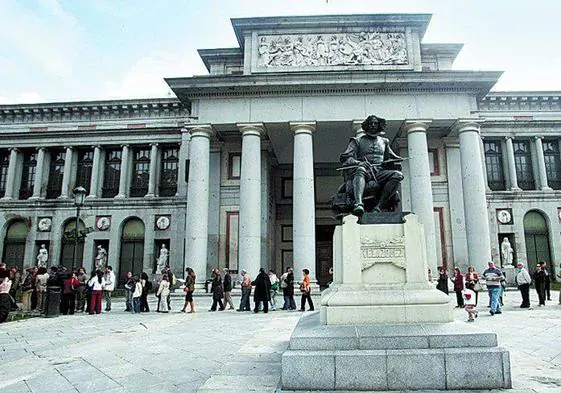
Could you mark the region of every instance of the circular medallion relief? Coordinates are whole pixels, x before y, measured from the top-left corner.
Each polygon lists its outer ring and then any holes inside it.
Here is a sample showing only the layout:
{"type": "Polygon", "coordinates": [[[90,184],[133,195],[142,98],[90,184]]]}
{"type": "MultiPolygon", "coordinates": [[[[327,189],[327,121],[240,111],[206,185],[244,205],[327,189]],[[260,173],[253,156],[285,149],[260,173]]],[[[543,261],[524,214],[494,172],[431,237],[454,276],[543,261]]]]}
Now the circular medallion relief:
{"type": "Polygon", "coordinates": [[[511,213],[507,210],[499,210],[497,213],[497,217],[498,221],[502,224],[507,224],[511,222],[512,218],[511,213]]]}
{"type": "Polygon", "coordinates": [[[99,217],[97,220],[96,225],[99,230],[103,231],[109,229],[110,225],[110,221],[109,217],[99,217]]]}
{"type": "Polygon", "coordinates": [[[38,230],[41,231],[50,231],[52,223],[52,219],[51,218],[45,217],[46,218],[41,218],[38,222],[38,230]]]}
{"type": "Polygon", "coordinates": [[[170,220],[169,218],[165,216],[162,216],[157,219],[156,224],[157,228],[161,230],[164,230],[168,228],[170,224],[170,220]]]}

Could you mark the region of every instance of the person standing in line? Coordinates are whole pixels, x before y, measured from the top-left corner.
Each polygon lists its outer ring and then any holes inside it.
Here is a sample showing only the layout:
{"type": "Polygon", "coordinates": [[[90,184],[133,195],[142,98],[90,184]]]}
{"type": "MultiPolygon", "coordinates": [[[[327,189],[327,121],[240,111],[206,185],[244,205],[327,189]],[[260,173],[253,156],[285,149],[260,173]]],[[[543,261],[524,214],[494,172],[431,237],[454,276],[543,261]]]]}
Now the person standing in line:
{"type": "Polygon", "coordinates": [[[211,290],[213,301],[212,305],[209,311],[214,312],[217,308],[217,303],[219,306],[219,311],[223,311],[225,308],[222,302],[222,299],[224,295],[224,292],[220,275],[219,268],[212,269],[211,278],[212,276],[211,290]]]}
{"type": "Polygon", "coordinates": [[[89,280],[86,283],[86,298],[85,313],[89,313],[90,308],[91,298],[93,288],[94,287],[90,285],[90,281],[95,277],[96,277],[96,272],[95,270],[91,272],[89,280]]]}
{"type": "Polygon", "coordinates": [[[479,276],[474,267],[473,266],[469,266],[465,277],[466,287],[474,291],[475,295],[475,306],[477,306],[478,302],[478,296],[479,290],[476,288],[479,287],[479,276]]]}
{"type": "Polygon", "coordinates": [[[75,272],[68,273],[68,278],[64,282],[62,294],[61,313],[64,315],[73,315],[75,311],[76,297],[76,292],[80,284],[75,272]]]}
{"type": "Polygon", "coordinates": [[[269,277],[265,272],[264,268],[260,268],[259,272],[255,280],[250,284],[255,286],[254,295],[254,302],[255,304],[254,313],[258,313],[259,309],[261,303],[263,303],[263,309],[264,313],[268,313],[269,304],[270,296],[270,281],[269,277]]]}
{"type": "Polygon", "coordinates": [[[449,293],[448,283],[449,277],[447,273],[446,269],[444,266],[440,266],[442,267],[439,267],[439,275],[436,288],[437,289],[443,292],[448,295],[449,293]]]}
{"type": "Polygon", "coordinates": [[[148,303],[148,295],[149,293],[152,289],[152,282],[150,281],[148,276],[146,272],[142,272],[140,276],[141,291],[140,302],[140,312],[148,312],[150,311],[148,303]]]}
{"type": "Polygon", "coordinates": [[[545,276],[544,287],[546,298],[547,301],[551,301],[551,294],[550,290],[551,286],[551,276],[549,270],[547,269],[547,265],[545,261],[541,261],[541,267],[543,271],[545,276]]]}
{"type": "Polygon", "coordinates": [[[305,311],[305,304],[307,300],[310,311],[314,311],[314,306],[311,297],[311,285],[309,273],[309,269],[302,269],[303,275],[303,280],[300,285],[301,297],[301,304],[300,311],[305,311]]]}
{"type": "Polygon", "coordinates": [[[185,292],[185,302],[181,312],[186,312],[187,306],[190,305],[190,311],[187,313],[196,313],[194,305],[193,294],[195,287],[196,276],[192,268],[188,267],[186,269],[186,276],[184,292],[185,292]]]}
{"type": "Polygon", "coordinates": [[[223,283],[224,295],[224,306],[229,305],[229,310],[231,310],[235,309],[235,307],[231,297],[232,285],[232,280],[229,270],[229,269],[225,268],[223,269],[224,273],[223,283]]]}
{"type": "Polygon", "coordinates": [[[546,275],[542,268],[541,264],[538,262],[532,278],[533,278],[536,291],[538,295],[539,303],[539,307],[545,306],[546,293],[545,291],[546,275]]]}
{"type": "Polygon", "coordinates": [[[242,269],[241,272],[241,286],[242,294],[239,307],[237,311],[251,311],[250,301],[250,297],[252,288],[251,283],[251,279],[249,275],[246,270],[242,269]]]}
{"type": "Polygon", "coordinates": [[[84,309],[86,300],[87,284],[88,278],[85,269],[81,266],[78,271],[77,278],[80,284],[78,289],[76,293],[76,310],[83,313],[84,309]]]}
{"type": "Polygon", "coordinates": [[[142,311],[141,308],[141,300],[144,292],[144,288],[138,276],[134,276],[133,278],[134,284],[134,289],[132,297],[133,301],[133,306],[131,310],[131,312],[135,313],[139,313],[142,311]]]}
{"type": "Polygon", "coordinates": [[[12,303],[10,294],[9,294],[12,283],[10,279],[10,272],[4,268],[5,269],[0,269],[0,323],[5,322],[9,314],[11,307],[11,303],[12,303]]]}
{"type": "Polygon", "coordinates": [[[170,293],[170,285],[169,280],[167,275],[163,275],[159,286],[156,295],[158,297],[158,301],[157,312],[167,313],[169,312],[168,305],[168,296],[170,293]]]}
{"type": "Polygon", "coordinates": [[[125,291],[125,303],[126,309],[124,311],[129,312],[133,310],[133,296],[132,296],[136,286],[136,283],[133,278],[132,273],[133,272],[127,272],[126,275],[126,280],[124,285],[125,291]]]}
{"type": "Polygon", "coordinates": [[[88,281],[88,284],[91,288],[90,302],[89,309],[89,314],[93,315],[94,313],[99,314],[101,313],[102,299],[102,291],[105,287],[105,283],[104,274],[101,270],[97,270],[96,274],[93,278],[88,281]]]}
{"type": "Polygon", "coordinates": [[[112,293],[115,288],[115,275],[111,266],[107,266],[105,269],[105,284],[103,290],[103,296],[105,300],[106,304],[105,311],[107,312],[111,311],[111,301],[112,293]]]}
{"type": "Polygon", "coordinates": [[[31,298],[35,285],[34,277],[33,268],[27,268],[26,271],[26,275],[23,280],[21,287],[22,295],[22,310],[25,312],[31,312],[31,298]]]}
{"type": "Polygon", "coordinates": [[[296,310],[296,304],[294,298],[294,275],[292,267],[288,267],[282,277],[281,281],[281,285],[283,292],[284,301],[283,310],[296,310]]]}
{"type": "Polygon", "coordinates": [[[490,300],[490,314],[493,315],[502,313],[500,306],[499,299],[500,294],[501,290],[501,281],[503,278],[502,271],[496,267],[493,262],[488,262],[488,268],[484,271],[482,275],[486,282],[490,300]]]}
{"type": "Polygon", "coordinates": [[[530,299],[529,295],[530,285],[532,280],[528,271],[524,267],[523,263],[519,262],[517,264],[517,270],[515,278],[515,281],[520,292],[521,293],[522,301],[520,308],[530,308],[530,299]]]}
{"type": "Polygon", "coordinates": [[[453,279],[454,285],[454,289],[456,296],[457,304],[456,308],[463,308],[464,306],[464,299],[462,293],[464,289],[464,278],[459,268],[455,266],[455,274],[453,279]]]}
{"type": "Polygon", "coordinates": [[[275,273],[273,269],[269,270],[269,277],[271,289],[270,290],[270,307],[272,311],[276,311],[276,298],[278,291],[280,287],[280,281],[276,274],[275,273]]]}
{"type": "Polygon", "coordinates": [[[36,277],[37,299],[38,303],[37,308],[40,313],[44,313],[45,299],[46,299],[47,283],[49,276],[48,272],[46,267],[41,267],[38,269],[38,273],[36,277]]]}

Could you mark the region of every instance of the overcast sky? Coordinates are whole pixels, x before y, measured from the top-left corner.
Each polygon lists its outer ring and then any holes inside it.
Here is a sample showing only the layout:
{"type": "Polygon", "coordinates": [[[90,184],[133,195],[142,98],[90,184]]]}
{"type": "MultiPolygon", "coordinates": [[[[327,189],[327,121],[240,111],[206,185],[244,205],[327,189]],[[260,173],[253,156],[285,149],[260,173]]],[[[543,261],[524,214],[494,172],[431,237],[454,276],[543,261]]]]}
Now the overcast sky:
{"type": "Polygon", "coordinates": [[[163,77],[183,77],[205,74],[206,70],[196,51],[200,48],[232,47],[238,45],[229,18],[289,15],[368,13],[432,13],[433,17],[423,42],[440,43],[464,43],[464,47],[454,65],[454,69],[483,70],[500,70],[505,72],[494,90],[561,90],[561,0],[277,0],[0,0],[0,104],[152,97],[166,97],[170,93],[163,77]]]}

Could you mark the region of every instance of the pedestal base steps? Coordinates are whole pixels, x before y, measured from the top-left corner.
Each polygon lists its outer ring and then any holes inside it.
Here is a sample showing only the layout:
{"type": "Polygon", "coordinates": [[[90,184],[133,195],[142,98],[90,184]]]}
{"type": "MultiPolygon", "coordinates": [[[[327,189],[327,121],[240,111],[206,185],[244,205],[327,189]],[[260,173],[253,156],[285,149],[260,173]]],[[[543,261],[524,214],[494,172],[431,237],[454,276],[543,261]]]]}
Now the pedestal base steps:
{"type": "Polygon", "coordinates": [[[509,353],[505,349],[498,347],[496,334],[480,331],[477,327],[461,322],[405,324],[355,325],[325,325],[320,323],[318,311],[302,317],[291,336],[289,348],[282,356],[282,391],[299,390],[382,391],[403,390],[471,390],[511,388],[511,381],[509,353]]]}

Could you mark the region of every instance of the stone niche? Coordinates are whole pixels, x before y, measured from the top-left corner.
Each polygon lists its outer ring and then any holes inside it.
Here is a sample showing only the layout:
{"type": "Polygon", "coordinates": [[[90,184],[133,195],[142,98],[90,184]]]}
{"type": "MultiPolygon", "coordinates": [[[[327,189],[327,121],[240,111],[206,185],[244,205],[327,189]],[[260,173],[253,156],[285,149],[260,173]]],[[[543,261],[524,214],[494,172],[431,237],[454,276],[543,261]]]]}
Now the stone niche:
{"type": "Polygon", "coordinates": [[[450,297],[437,290],[429,283],[423,229],[414,214],[407,214],[396,223],[361,225],[355,216],[344,217],[342,225],[337,227],[334,234],[334,283],[322,293],[320,311],[304,315],[292,333],[288,349],[282,356],[282,391],[298,390],[329,391],[354,391],[455,390],[459,391],[484,389],[511,388],[510,361],[508,351],[497,346],[496,333],[485,332],[470,324],[453,320],[453,311],[450,297]]]}

